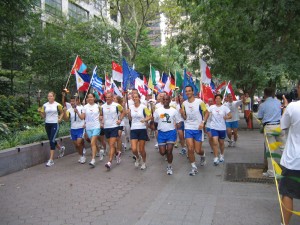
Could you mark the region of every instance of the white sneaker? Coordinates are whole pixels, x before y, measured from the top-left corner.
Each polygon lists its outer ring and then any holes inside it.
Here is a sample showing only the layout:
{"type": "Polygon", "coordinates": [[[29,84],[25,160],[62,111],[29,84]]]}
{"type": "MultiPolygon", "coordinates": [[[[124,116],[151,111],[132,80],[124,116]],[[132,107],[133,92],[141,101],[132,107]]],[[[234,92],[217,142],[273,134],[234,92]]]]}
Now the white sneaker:
{"type": "Polygon", "coordinates": [[[144,163],[143,162],[140,169],[143,170],[147,169],[146,168],[146,164],[144,163]]]}
{"type": "Polygon", "coordinates": [[[158,149],[158,143],[156,143],[155,146],[156,149],[158,149]]]}
{"type": "Polygon", "coordinates": [[[213,162],[216,167],[219,163],[219,158],[217,157],[215,157],[213,161],[213,162]]]}
{"type": "Polygon", "coordinates": [[[135,167],[139,167],[141,161],[141,157],[138,157],[135,162],[135,167]]]}
{"type": "Polygon", "coordinates": [[[112,164],[110,163],[112,162],[107,162],[105,165],[105,166],[109,171],[110,169],[112,164]]]}
{"type": "Polygon", "coordinates": [[[84,147],[83,149],[83,155],[87,154],[86,153],[86,149],[84,147]]]}
{"type": "Polygon", "coordinates": [[[173,174],[172,167],[173,166],[167,166],[167,175],[172,175],[173,174]]]}
{"type": "Polygon", "coordinates": [[[104,150],[100,150],[100,156],[99,160],[102,161],[104,157],[104,150]]]}
{"type": "Polygon", "coordinates": [[[82,156],[80,156],[78,160],[78,163],[81,163],[82,156]]]}
{"type": "Polygon", "coordinates": [[[47,164],[46,162],[46,167],[50,167],[54,165],[54,161],[52,160],[48,160],[47,164]]]}
{"type": "Polygon", "coordinates": [[[198,172],[198,171],[197,167],[192,167],[190,172],[189,173],[190,176],[195,176],[198,172]]]}
{"type": "Polygon", "coordinates": [[[117,164],[120,164],[121,160],[121,152],[118,152],[116,156],[116,160],[117,164]]]}
{"type": "Polygon", "coordinates": [[[232,147],[232,141],[231,140],[227,141],[229,142],[228,147],[232,147]]]}
{"type": "Polygon", "coordinates": [[[95,165],[95,159],[92,159],[90,163],[88,164],[91,165],[94,169],[95,165]]]}
{"type": "Polygon", "coordinates": [[[64,156],[65,152],[65,146],[61,146],[59,150],[59,154],[58,158],[62,158],[64,156]]]}
{"type": "Polygon", "coordinates": [[[100,153],[98,151],[96,154],[96,157],[100,157],[100,153]]]}
{"type": "Polygon", "coordinates": [[[87,157],[83,156],[82,155],[80,163],[83,164],[86,162],[86,158],[87,157]]]}
{"type": "Polygon", "coordinates": [[[236,142],[234,141],[232,141],[232,147],[235,147],[236,146],[236,142]]]}
{"type": "Polygon", "coordinates": [[[219,162],[224,162],[224,155],[222,155],[220,154],[219,162]]]}
{"type": "Polygon", "coordinates": [[[206,157],[204,152],[204,155],[200,157],[200,166],[205,166],[206,164],[206,157]]]}

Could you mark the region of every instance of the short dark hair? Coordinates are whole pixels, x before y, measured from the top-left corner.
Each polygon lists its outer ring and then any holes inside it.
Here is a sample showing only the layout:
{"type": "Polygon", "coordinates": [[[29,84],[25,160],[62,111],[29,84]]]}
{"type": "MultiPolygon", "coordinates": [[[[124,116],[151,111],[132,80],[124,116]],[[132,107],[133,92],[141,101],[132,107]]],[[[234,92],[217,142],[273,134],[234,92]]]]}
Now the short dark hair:
{"type": "Polygon", "coordinates": [[[193,90],[191,91],[194,91],[193,87],[191,85],[187,85],[186,87],[185,85],[185,89],[189,87],[193,90]]]}
{"type": "Polygon", "coordinates": [[[221,99],[222,101],[223,97],[221,94],[216,94],[214,98],[215,100],[217,96],[218,98],[218,95],[221,99]]]}
{"type": "Polygon", "coordinates": [[[267,97],[273,97],[275,93],[275,90],[273,88],[269,87],[268,87],[264,89],[264,95],[267,97]]]}

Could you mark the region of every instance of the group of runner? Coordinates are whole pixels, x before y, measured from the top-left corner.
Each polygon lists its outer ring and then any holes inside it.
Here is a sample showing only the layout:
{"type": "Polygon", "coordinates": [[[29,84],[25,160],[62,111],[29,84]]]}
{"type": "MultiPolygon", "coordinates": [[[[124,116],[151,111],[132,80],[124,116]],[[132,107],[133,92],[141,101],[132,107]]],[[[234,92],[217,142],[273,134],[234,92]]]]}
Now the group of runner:
{"type": "Polygon", "coordinates": [[[177,141],[178,135],[181,148],[180,154],[187,155],[191,166],[189,175],[194,176],[199,172],[196,162],[195,153],[200,156],[200,166],[204,166],[206,162],[205,152],[201,147],[206,132],[214,157],[213,162],[215,166],[224,161],[225,139],[228,135],[229,146],[234,147],[237,140],[237,132],[239,116],[238,107],[244,102],[240,101],[233,101],[230,93],[227,97],[228,101],[223,104],[223,96],[218,94],[206,104],[200,99],[194,96],[193,86],[186,86],[184,90],[187,97],[185,101],[180,94],[176,99],[164,93],[159,93],[156,100],[151,98],[151,95],[141,97],[137,90],[132,90],[124,100],[110,92],[105,93],[105,103],[101,104],[97,103],[94,93],[87,94],[86,103],[83,107],[78,97],[72,96],[70,100],[70,107],[64,107],[55,101],[55,94],[49,91],[48,100],[39,110],[40,114],[45,120],[46,131],[50,142],[50,158],[46,165],[49,167],[54,165],[53,157],[55,148],[62,149],[55,140],[59,127],[60,120],[70,120],[71,128],[71,137],[79,155],[79,163],[84,164],[86,160],[84,148],[84,140],[90,142],[92,154],[89,164],[92,168],[96,166],[96,157],[99,156],[101,161],[108,152],[108,160],[104,166],[109,170],[112,166],[114,158],[118,165],[121,161],[122,147],[126,147],[126,136],[130,141],[132,153],[135,160],[134,165],[142,170],[147,169],[145,145],[149,138],[149,131],[154,133],[157,141],[154,147],[158,149],[160,154],[166,157],[167,165],[167,174],[172,175],[173,148],[177,141]],[[98,143],[100,140],[101,148],[98,143]]]}

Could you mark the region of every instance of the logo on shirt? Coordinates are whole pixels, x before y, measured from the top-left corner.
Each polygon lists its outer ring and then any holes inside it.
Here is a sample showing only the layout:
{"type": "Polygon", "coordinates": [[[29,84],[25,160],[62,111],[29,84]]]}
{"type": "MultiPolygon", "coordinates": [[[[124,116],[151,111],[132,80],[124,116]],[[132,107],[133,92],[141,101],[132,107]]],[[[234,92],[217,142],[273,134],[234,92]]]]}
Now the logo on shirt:
{"type": "Polygon", "coordinates": [[[164,120],[161,122],[171,123],[171,121],[169,121],[170,117],[170,115],[166,113],[162,114],[160,114],[160,117],[161,119],[166,118],[165,122],[164,120]]]}

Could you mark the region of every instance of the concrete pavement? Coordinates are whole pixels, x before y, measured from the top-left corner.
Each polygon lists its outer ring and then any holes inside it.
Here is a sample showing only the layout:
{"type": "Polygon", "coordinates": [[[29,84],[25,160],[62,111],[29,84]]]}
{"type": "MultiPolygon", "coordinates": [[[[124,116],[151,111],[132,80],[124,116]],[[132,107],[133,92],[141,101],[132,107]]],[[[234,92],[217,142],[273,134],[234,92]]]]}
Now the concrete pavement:
{"type": "MultiPolygon", "coordinates": [[[[263,163],[263,136],[256,130],[248,131],[241,129],[239,133],[239,141],[236,148],[225,148],[225,162],[216,167],[212,163],[213,158],[206,139],[203,145],[207,156],[207,165],[199,168],[199,173],[193,177],[188,176],[190,166],[186,157],[179,154],[179,148],[174,150],[173,176],[166,175],[166,161],[155,151],[153,138],[146,146],[148,167],[145,172],[134,168],[134,164],[129,151],[123,154],[121,165],[114,164],[110,172],[104,167],[105,161],[99,162],[93,170],[88,164],[82,165],[77,163],[78,156],[74,154],[55,160],[55,167],[47,168],[43,164],[0,178],[0,225],[16,225],[20,224],[31,225],[54,225],[58,224],[77,225],[120,224],[159,225],[163,224],[208,225],[271,225],[280,224],[280,214],[276,191],[275,184],[249,183],[241,183],[224,181],[225,163],[257,163],[263,163]]],[[[293,216],[291,225],[300,224],[300,217],[293,216]]],[[[295,210],[300,211],[299,200],[295,200],[295,210]]]]}

